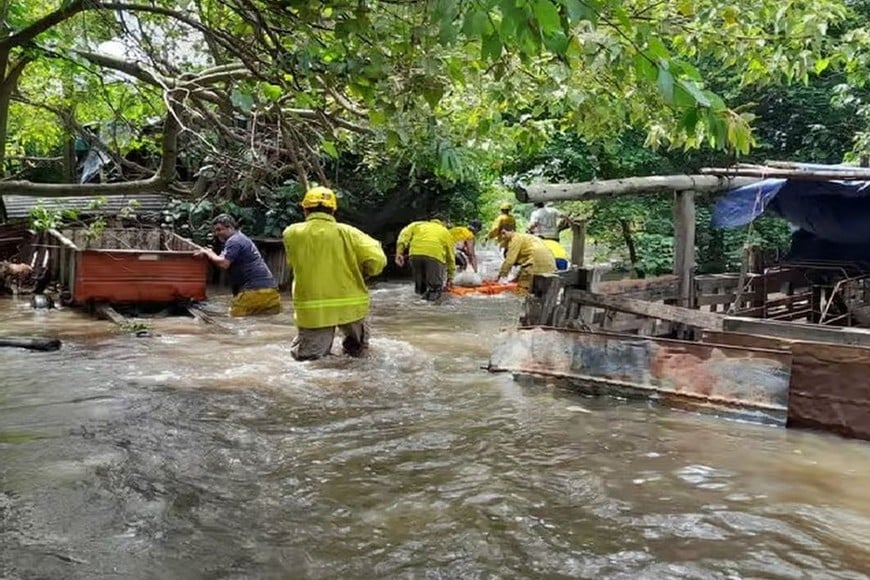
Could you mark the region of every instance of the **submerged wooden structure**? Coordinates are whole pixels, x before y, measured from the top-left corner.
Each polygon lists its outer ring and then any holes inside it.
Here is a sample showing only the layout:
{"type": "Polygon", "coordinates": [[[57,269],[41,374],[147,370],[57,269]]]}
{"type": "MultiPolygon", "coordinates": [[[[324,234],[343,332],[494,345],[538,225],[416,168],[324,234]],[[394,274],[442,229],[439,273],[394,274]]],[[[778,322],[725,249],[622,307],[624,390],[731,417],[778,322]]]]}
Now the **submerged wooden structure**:
{"type": "MultiPolygon", "coordinates": [[[[744,272],[709,275],[695,275],[695,191],[719,192],[757,180],[752,169],[745,175],[710,175],[637,178],[580,184],[542,185],[518,190],[520,201],[584,199],[674,190],[675,258],[673,274],[650,279],[600,282],[600,272],[587,268],[535,278],[532,295],[527,298],[519,327],[499,338],[488,365],[491,371],[562,379],[584,391],[598,394],[633,395],[660,400],[671,406],[703,410],[795,427],[815,428],[865,440],[870,437],[870,327],[870,295],[869,276],[837,263],[782,263],[765,269],[751,255],[744,272]]],[[[870,170],[849,172],[850,179],[870,179],[870,170]]],[[[823,173],[816,179],[832,179],[833,172],[823,173]]]]}

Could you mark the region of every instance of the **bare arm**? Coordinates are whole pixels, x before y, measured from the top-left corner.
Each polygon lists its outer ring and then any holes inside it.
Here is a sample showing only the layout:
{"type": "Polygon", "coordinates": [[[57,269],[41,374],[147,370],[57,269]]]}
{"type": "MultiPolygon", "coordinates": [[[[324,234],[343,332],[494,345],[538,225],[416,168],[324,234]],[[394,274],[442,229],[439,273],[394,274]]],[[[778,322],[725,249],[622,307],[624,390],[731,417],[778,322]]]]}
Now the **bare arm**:
{"type": "Polygon", "coordinates": [[[195,255],[207,257],[210,261],[218,267],[225,270],[229,268],[231,264],[231,261],[221,255],[219,255],[209,248],[202,248],[195,253],[195,255]]]}

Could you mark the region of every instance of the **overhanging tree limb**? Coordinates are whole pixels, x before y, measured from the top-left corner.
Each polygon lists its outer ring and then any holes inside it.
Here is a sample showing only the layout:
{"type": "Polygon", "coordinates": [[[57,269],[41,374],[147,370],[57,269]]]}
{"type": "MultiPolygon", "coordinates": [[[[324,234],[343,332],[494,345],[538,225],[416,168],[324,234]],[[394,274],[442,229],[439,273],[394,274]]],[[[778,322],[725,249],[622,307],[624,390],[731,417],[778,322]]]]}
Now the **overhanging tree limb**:
{"type": "Polygon", "coordinates": [[[0,52],[7,51],[13,47],[24,45],[48,30],[90,7],[84,0],[73,0],[55,11],[50,13],[21,30],[8,36],[0,40],[0,52]]]}

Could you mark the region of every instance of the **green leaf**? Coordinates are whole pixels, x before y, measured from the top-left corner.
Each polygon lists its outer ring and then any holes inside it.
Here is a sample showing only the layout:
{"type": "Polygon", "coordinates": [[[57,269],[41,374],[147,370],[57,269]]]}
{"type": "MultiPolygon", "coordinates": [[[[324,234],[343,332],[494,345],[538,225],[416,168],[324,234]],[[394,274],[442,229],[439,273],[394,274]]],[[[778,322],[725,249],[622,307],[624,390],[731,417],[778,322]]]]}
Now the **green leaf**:
{"type": "Polygon", "coordinates": [[[282,96],[283,92],[282,88],[280,86],[268,83],[263,83],[261,86],[262,91],[265,98],[273,102],[277,101],[282,96]]]}
{"type": "Polygon", "coordinates": [[[635,70],[638,77],[647,81],[652,82],[656,81],[658,76],[658,68],[649,59],[646,55],[638,53],[633,58],[635,70]]]}
{"type": "Polygon", "coordinates": [[[335,145],[332,141],[325,141],[321,143],[321,147],[325,153],[334,159],[338,159],[339,155],[338,151],[335,145]]]}
{"type": "Polygon", "coordinates": [[[249,93],[243,93],[237,89],[233,89],[230,96],[231,102],[234,106],[246,113],[250,113],[254,105],[254,99],[249,93]]]}
{"type": "Polygon", "coordinates": [[[667,70],[659,67],[657,79],[657,83],[660,94],[662,95],[666,102],[673,103],[674,99],[674,79],[671,73],[667,70]]]}
{"type": "Polygon", "coordinates": [[[370,109],[368,113],[371,124],[377,126],[384,125],[387,119],[386,114],[382,111],[378,109],[370,109]]]}
{"type": "Polygon", "coordinates": [[[444,88],[439,82],[432,82],[425,86],[421,91],[424,98],[432,109],[435,109],[442,98],[444,94],[444,88]]]}
{"type": "Polygon", "coordinates": [[[693,106],[695,103],[703,107],[711,107],[711,102],[704,93],[694,81],[683,79],[678,79],[677,84],[691,96],[693,100],[693,106]]]}
{"type": "Polygon", "coordinates": [[[480,37],[485,33],[490,31],[491,27],[487,13],[482,10],[475,10],[475,11],[467,13],[463,25],[463,32],[467,35],[473,37],[480,37]]]}
{"type": "Polygon", "coordinates": [[[594,14],[588,5],[583,3],[581,0],[562,0],[562,5],[565,6],[569,22],[574,23],[583,20],[592,20],[591,16],[594,14]]]}
{"type": "Polygon", "coordinates": [[[558,10],[554,4],[549,0],[536,0],[533,7],[535,17],[542,33],[547,34],[562,29],[558,10]]]}
{"type": "Polygon", "coordinates": [[[681,127],[688,133],[692,133],[695,131],[700,118],[699,113],[697,108],[688,108],[683,115],[680,122],[681,127]]]}
{"type": "Polygon", "coordinates": [[[486,35],[482,38],[481,49],[481,55],[484,60],[494,61],[500,58],[503,46],[498,34],[493,33],[493,34],[486,35]]]}
{"type": "Polygon", "coordinates": [[[555,54],[564,55],[569,45],[569,38],[560,30],[544,36],[543,42],[546,47],[555,54]]]}
{"type": "Polygon", "coordinates": [[[666,61],[670,59],[670,53],[661,40],[657,37],[654,36],[649,38],[647,52],[654,60],[664,60],[666,61]]]}
{"type": "Polygon", "coordinates": [[[688,92],[678,79],[673,88],[673,103],[679,108],[694,108],[696,105],[695,100],[692,95],[688,92]]]}
{"type": "Polygon", "coordinates": [[[830,63],[830,59],[826,58],[821,58],[816,61],[814,66],[814,70],[816,74],[820,74],[827,69],[830,63]]]}

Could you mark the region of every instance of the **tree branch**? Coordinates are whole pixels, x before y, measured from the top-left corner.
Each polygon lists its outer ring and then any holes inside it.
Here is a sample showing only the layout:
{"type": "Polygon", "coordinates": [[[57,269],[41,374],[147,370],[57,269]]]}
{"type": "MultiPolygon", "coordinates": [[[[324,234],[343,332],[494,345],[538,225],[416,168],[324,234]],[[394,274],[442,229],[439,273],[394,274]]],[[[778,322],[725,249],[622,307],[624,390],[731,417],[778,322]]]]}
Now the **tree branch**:
{"type": "Polygon", "coordinates": [[[29,42],[44,32],[61,23],[82,11],[87,10],[89,7],[84,0],[73,0],[72,2],[38,20],[25,28],[0,40],[0,51],[7,51],[13,47],[21,46],[29,42]]]}
{"type": "Polygon", "coordinates": [[[148,84],[163,88],[172,88],[177,82],[173,79],[164,77],[155,71],[151,71],[135,63],[102,54],[79,50],[74,50],[73,52],[92,63],[100,66],[121,72],[148,84]]]}

